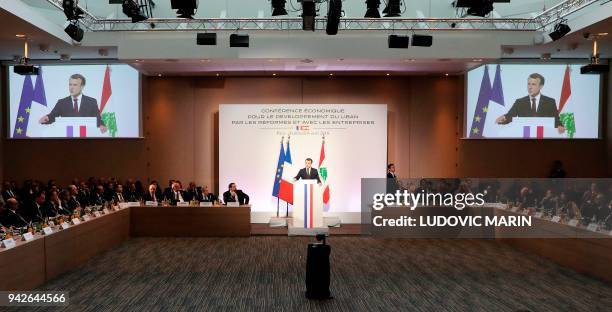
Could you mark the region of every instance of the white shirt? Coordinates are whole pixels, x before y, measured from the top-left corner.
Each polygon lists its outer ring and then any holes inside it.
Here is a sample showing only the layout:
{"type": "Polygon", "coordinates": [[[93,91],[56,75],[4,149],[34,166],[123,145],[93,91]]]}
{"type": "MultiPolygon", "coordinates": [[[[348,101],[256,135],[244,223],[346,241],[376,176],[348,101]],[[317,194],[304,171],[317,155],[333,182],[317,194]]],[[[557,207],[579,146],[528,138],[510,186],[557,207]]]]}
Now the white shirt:
{"type": "Polygon", "coordinates": [[[180,202],[184,202],[183,198],[180,192],[176,191],[175,192],[175,198],[178,198],[179,203],[180,202]]]}
{"type": "MultiPolygon", "coordinates": [[[[82,93],[81,93],[76,97],[77,101],[77,109],[78,107],[77,111],[80,111],[81,102],[82,98],[82,93]]],[[[73,108],[74,106],[74,100],[75,98],[71,96],[71,104],[73,108]]]]}
{"type": "Polygon", "coordinates": [[[537,112],[539,105],[541,94],[542,93],[537,93],[539,94],[534,97],[530,96],[530,108],[533,102],[532,98],[533,100],[535,97],[536,108],[536,112],[537,112]]]}

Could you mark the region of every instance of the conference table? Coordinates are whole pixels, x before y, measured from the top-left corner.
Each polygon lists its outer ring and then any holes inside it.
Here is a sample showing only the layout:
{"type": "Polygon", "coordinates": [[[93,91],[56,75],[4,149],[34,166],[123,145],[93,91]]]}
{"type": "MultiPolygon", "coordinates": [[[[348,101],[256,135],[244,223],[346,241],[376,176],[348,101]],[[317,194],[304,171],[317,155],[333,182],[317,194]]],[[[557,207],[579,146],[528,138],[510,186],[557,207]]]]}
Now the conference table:
{"type": "Polygon", "coordinates": [[[58,226],[53,227],[53,233],[47,235],[35,234],[30,242],[17,239],[15,246],[11,248],[0,248],[0,291],[13,290],[31,290],[60,275],[70,271],[84,264],[96,255],[117,247],[131,237],[146,236],[179,236],[186,237],[209,236],[250,236],[250,205],[232,207],[217,205],[208,207],[146,206],[135,203],[108,210],[98,217],[90,216],[87,221],[83,220],[78,224],[62,229],[58,226]]]}

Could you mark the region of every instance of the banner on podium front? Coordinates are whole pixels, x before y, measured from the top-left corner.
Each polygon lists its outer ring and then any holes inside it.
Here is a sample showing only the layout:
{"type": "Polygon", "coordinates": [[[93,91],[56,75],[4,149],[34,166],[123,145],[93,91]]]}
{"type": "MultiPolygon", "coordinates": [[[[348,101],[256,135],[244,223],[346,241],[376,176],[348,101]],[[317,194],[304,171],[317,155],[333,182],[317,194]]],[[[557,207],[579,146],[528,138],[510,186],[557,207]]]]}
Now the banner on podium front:
{"type": "Polygon", "coordinates": [[[555,126],[555,117],[514,117],[511,123],[501,126],[503,128],[499,133],[499,137],[512,138],[530,138],[534,139],[555,138],[564,138],[564,134],[559,134],[558,130],[555,126]]]}
{"type": "Polygon", "coordinates": [[[294,193],[293,197],[294,201],[293,208],[293,226],[312,229],[324,227],[323,222],[323,205],[320,187],[316,179],[307,180],[300,180],[294,183],[294,193]]]}
{"type": "Polygon", "coordinates": [[[46,129],[43,136],[50,137],[80,138],[91,137],[106,137],[109,135],[102,134],[100,130],[97,126],[97,121],[96,117],[58,117],[53,124],[45,125],[46,129]]]}

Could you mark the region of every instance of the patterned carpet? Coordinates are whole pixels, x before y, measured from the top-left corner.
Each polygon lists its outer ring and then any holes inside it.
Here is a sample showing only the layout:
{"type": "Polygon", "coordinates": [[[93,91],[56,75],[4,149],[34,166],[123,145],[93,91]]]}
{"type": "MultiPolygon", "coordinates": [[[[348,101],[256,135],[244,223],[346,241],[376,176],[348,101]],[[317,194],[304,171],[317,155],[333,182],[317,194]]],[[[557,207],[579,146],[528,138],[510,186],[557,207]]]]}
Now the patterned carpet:
{"type": "MultiPolygon", "coordinates": [[[[246,238],[133,238],[118,248],[97,257],[84,266],[41,287],[46,290],[66,290],[70,292],[70,306],[62,310],[69,311],[343,311],[612,311],[612,286],[560,267],[546,260],[525,254],[497,242],[484,240],[380,240],[363,237],[331,237],[328,242],[332,245],[332,293],[335,299],[327,301],[309,301],[304,298],[305,253],[309,238],[259,236],[246,238]]],[[[29,311],[54,311],[62,309],[28,308],[29,311]]]]}

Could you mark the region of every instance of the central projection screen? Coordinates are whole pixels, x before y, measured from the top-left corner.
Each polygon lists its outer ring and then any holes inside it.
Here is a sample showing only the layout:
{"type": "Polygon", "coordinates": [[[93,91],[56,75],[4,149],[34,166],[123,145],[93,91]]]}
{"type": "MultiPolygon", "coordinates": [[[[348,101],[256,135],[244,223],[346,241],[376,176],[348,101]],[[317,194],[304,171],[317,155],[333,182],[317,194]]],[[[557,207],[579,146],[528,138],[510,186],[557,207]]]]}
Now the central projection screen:
{"type": "Polygon", "coordinates": [[[265,212],[275,216],[278,203],[282,217],[286,208],[282,190],[275,189],[275,183],[282,181],[284,186],[293,183],[293,178],[305,164],[305,159],[310,157],[313,161],[312,167],[319,169],[322,180],[322,192],[324,199],[324,210],[330,214],[340,216],[344,213],[360,213],[360,201],[361,178],[384,178],[386,174],[387,148],[387,104],[380,104],[220,104],[219,109],[219,173],[220,193],[226,192],[230,182],[237,183],[237,187],[249,195],[252,212],[265,212]],[[286,161],[279,161],[283,154],[286,161]]]}

